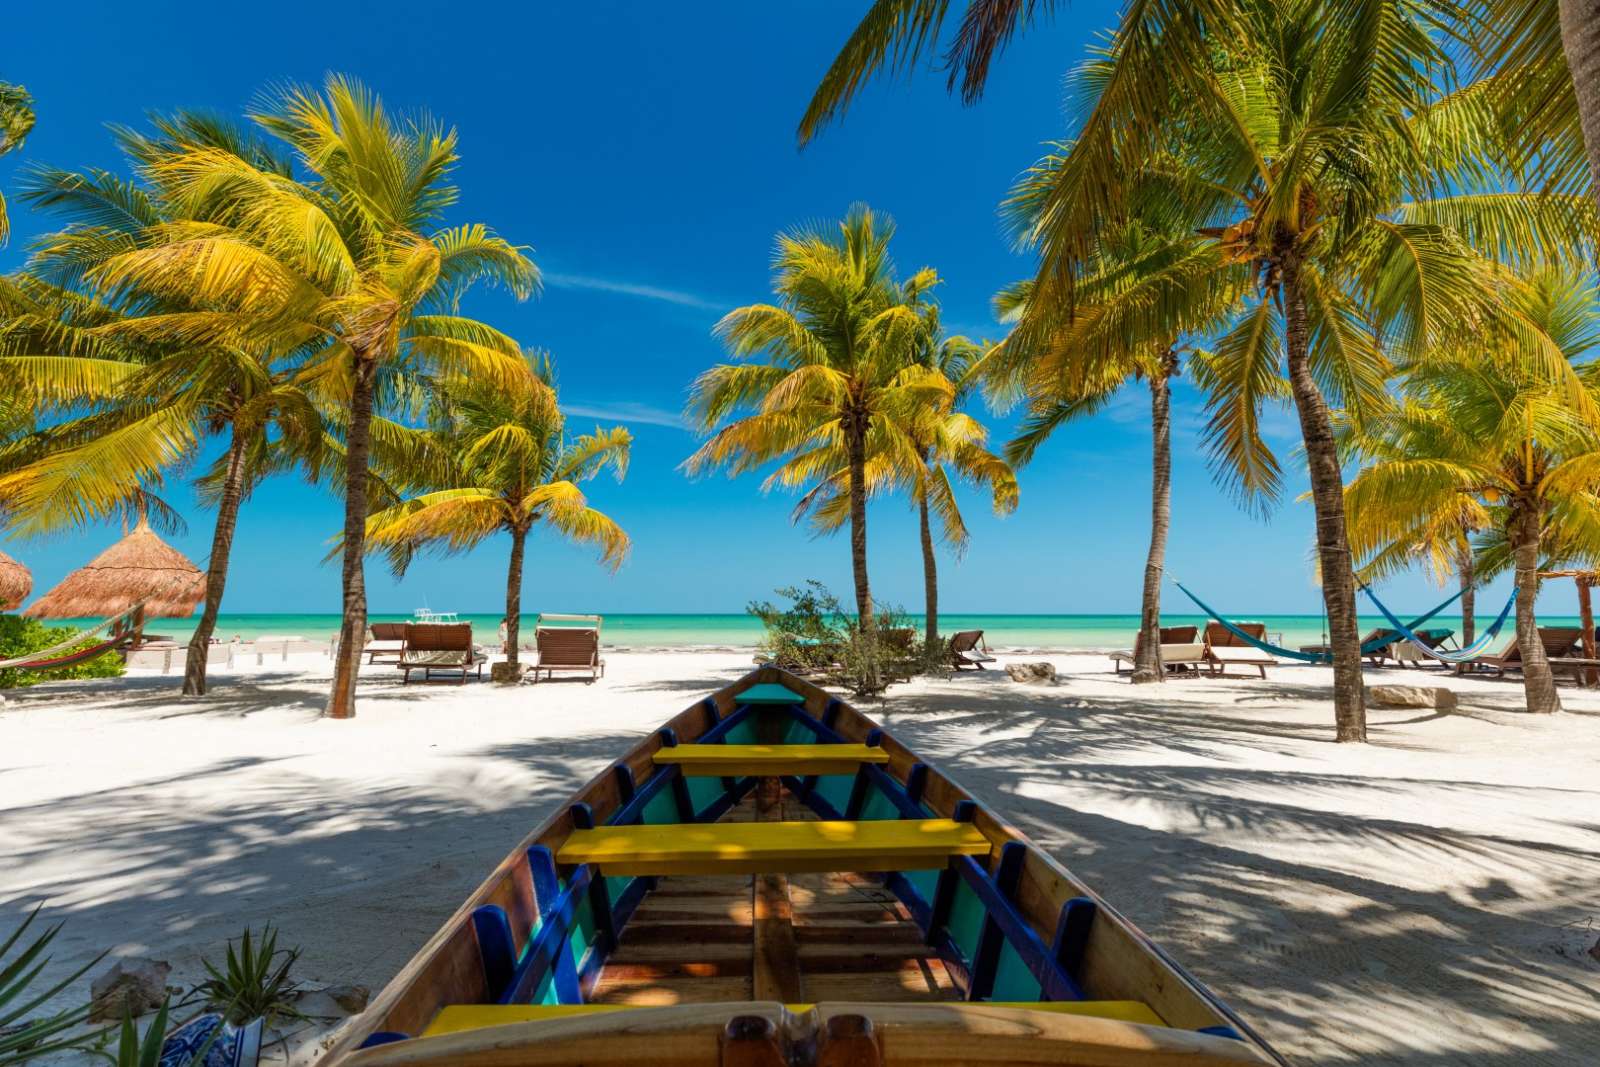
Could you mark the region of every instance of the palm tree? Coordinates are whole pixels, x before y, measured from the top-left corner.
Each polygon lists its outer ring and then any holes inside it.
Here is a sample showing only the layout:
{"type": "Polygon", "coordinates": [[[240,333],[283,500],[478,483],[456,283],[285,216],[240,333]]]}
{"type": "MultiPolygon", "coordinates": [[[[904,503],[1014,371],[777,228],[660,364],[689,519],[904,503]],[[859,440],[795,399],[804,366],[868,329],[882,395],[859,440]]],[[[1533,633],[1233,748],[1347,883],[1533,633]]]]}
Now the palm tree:
{"type": "MultiPolygon", "coordinates": [[[[209,309],[177,296],[152,297],[131,286],[94,293],[93,274],[111,258],[186,220],[171,215],[161,192],[103,171],[76,173],[37,167],[27,176],[24,198],[67,217],[69,228],[41,239],[29,267],[40,278],[17,293],[35,295],[31,308],[15,305],[0,344],[15,379],[42,403],[97,407],[92,414],[40,436],[38,456],[9,479],[26,529],[36,532],[100,520],[145,498],[147,487],[172,468],[191,464],[214,436],[225,440],[223,455],[197,481],[203,499],[217,506],[203,611],[188,646],[183,688],[190,696],[206,692],[208,649],[224,595],[239,510],[253,487],[269,474],[305,462],[314,476],[326,454],[323,419],[301,382],[300,352],[269,344],[192,343],[169,327],[172,316],[201,316],[209,309]]],[[[155,137],[120,130],[119,141],[135,164],[160,153],[210,149],[235,152],[270,170],[288,171],[266,146],[235,127],[203,115],[182,113],[158,120],[155,137]]]]}
{"type": "Polygon", "coordinates": [[[1600,504],[1600,383],[1592,363],[1582,362],[1600,346],[1600,312],[1596,311],[1597,290],[1570,278],[1546,274],[1514,297],[1529,320],[1537,324],[1563,358],[1554,366],[1544,353],[1506,346],[1483,352],[1474,338],[1430,354],[1405,371],[1405,403],[1353,438],[1365,467],[1347,489],[1353,546],[1363,556],[1375,556],[1431,529],[1444,515],[1448,522],[1493,530],[1509,549],[1515,572],[1517,638],[1522,657],[1528,711],[1553,713],[1561,705],[1537,629],[1535,610],[1542,559],[1581,540],[1593,545],[1594,515],[1600,504]],[[1573,536],[1580,525],[1590,532],[1584,539],[1573,536]]]}
{"type": "Polygon", "coordinates": [[[467,551],[500,532],[511,539],[506,592],[506,656],[513,669],[518,665],[519,629],[526,538],[541,526],[572,542],[597,546],[603,564],[614,570],[624,562],[631,544],[627,535],[610,517],[588,505],[578,485],[611,468],[620,482],[626,472],[632,439],[625,427],[597,428],[593,434],[568,437],[565,417],[553,402],[554,370],[548,358],[531,360],[533,387],[517,391],[469,380],[439,382],[432,424],[419,430],[380,420],[376,437],[377,468],[386,485],[416,494],[371,514],[365,527],[370,548],[387,551],[396,573],[403,573],[416,550],[432,547],[450,553],[467,551]]]}
{"type": "Polygon", "coordinates": [[[1441,101],[1439,87],[1451,70],[1430,15],[1415,9],[1272,3],[1173,5],[1158,2],[1130,6],[1110,44],[1078,73],[1077,92],[1086,119],[1040,200],[1028,239],[1042,251],[1032,306],[1052,310],[1018,332],[1041,330],[1076,301],[1077,281],[1102,232],[1149,210],[1146,182],[1127,175],[1167,175],[1166,225],[1208,236],[1226,267],[1247,266],[1263,295],[1244,308],[1216,346],[1212,433],[1236,434],[1237,440],[1216,442],[1233,458],[1242,491],[1256,501],[1274,496],[1278,479],[1250,419],[1218,418],[1227,408],[1251,409],[1280,388],[1280,360],[1300,422],[1333,655],[1336,738],[1366,739],[1353,573],[1343,514],[1342,475],[1330,417],[1330,398],[1359,420],[1384,407],[1385,345],[1415,351],[1453,322],[1478,321],[1488,329],[1526,332],[1526,323],[1498,318],[1487,266],[1467,240],[1500,254],[1570,256],[1593,245],[1593,207],[1565,195],[1525,196],[1496,168],[1499,127],[1469,93],[1441,101]]]}
{"type": "MultiPolygon", "coordinates": [[[[867,686],[876,689],[875,619],[867,568],[867,465],[872,435],[895,438],[902,434],[892,412],[922,403],[949,403],[951,383],[914,361],[921,316],[902,299],[888,252],[894,224],[863,205],[856,205],[832,234],[823,228],[806,228],[780,237],[774,267],[774,288],[780,302],[739,307],[719,322],[716,331],[736,359],[764,356],[764,361],[721,364],[701,374],[693,385],[688,414],[702,427],[713,430],[737,412],[746,412],[716,431],[683,465],[691,475],[722,466],[735,476],[777,459],[843,451],[846,461],[852,563],[858,621],[867,649],[867,686]]],[[[913,289],[927,288],[928,277],[917,276],[906,283],[913,289]]]]}
{"type": "MultiPolygon", "coordinates": [[[[889,412],[898,424],[895,433],[870,434],[865,472],[869,496],[892,490],[906,490],[917,508],[924,577],[924,652],[930,663],[940,654],[938,615],[938,570],[932,517],[939,519],[939,539],[960,557],[970,544],[970,536],[953,488],[956,480],[989,490],[994,513],[1002,516],[1016,509],[1019,493],[1015,473],[1008,461],[986,449],[987,429],[962,409],[978,383],[977,369],[987,349],[961,336],[946,336],[941,327],[938,303],[921,301],[919,293],[903,287],[904,298],[921,314],[922,324],[917,336],[916,362],[949,382],[948,396],[932,392],[915,396],[918,406],[889,412]]],[[[837,449],[832,455],[812,451],[783,466],[768,479],[768,485],[796,486],[820,478],[795,507],[796,521],[808,514],[819,533],[834,533],[849,520],[848,462],[837,449]]]]}
{"type": "Polygon", "coordinates": [[[440,217],[459,195],[447,176],[457,160],[456,135],[427,116],[393,120],[375,96],[353,79],[330,74],[321,93],[300,87],[281,90],[250,117],[291,149],[304,181],[264,167],[231,151],[189,147],[153,153],[144,170],[178,214],[196,224],[169,228],[150,244],[118,255],[96,273],[103,286],[133,285],[160,298],[187,294],[210,311],[167,317],[168,328],[187,337],[317,347],[306,366],[314,396],[341,413],[344,454],[343,615],[328,715],[351,717],[366,625],[363,559],[369,506],[368,465],[375,400],[403,393],[405,378],[420,372],[491,382],[507,389],[532,388],[533,382],[517,342],[480,321],[454,313],[462,293],[475,282],[498,282],[523,298],[538,288],[538,272],[527,255],[478,224],[440,228],[440,217]]]}
{"type": "MultiPolygon", "coordinates": [[[[1160,234],[1136,222],[1104,233],[1078,281],[1077,302],[1068,314],[1058,307],[1048,326],[1014,334],[992,351],[983,368],[992,401],[1006,407],[1022,401],[1028,414],[1005,453],[1014,464],[1029,463],[1046,439],[1063,425],[1098,412],[1128,380],[1143,380],[1149,388],[1152,436],[1151,533],[1142,587],[1140,639],[1133,683],[1163,682],[1165,674],[1160,658],[1161,591],[1171,514],[1171,381],[1180,374],[1188,338],[1222,324],[1244,291],[1242,271],[1228,271],[1208,244],[1191,233],[1160,234]]],[[[1032,209],[1062,157],[1056,153],[1042,160],[1016,188],[1009,204],[1014,220],[1031,225],[1032,209]]],[[[996,312],[1013,322],[1029,315],[1033,283],[1026,280],[996,295],[996,312]]],[[[1223,444],[1241,439],[1242,431],[1236,425],[1214,438],[1223,444]]],[[[1253,418],[1253,408],[1226,408],[1225,418],[1253,418]]],[[[1030,312],[1040,322],[1052,315],[1052,308],[1036,308],[1030,312]]],[[[1196,360],[1210,360],[1209,353],[1196,353],[1196,360]]]]}
{"type": "MultiPolygon", "coordinates": [[[[35,117],[32,98],[24,87],[0,81],[0,157],[21,147],[35,124],[35,117]]],[[[9,219],[4,196],[0,194],[0,247],[5,244],[9,236],[9,219]]]]}

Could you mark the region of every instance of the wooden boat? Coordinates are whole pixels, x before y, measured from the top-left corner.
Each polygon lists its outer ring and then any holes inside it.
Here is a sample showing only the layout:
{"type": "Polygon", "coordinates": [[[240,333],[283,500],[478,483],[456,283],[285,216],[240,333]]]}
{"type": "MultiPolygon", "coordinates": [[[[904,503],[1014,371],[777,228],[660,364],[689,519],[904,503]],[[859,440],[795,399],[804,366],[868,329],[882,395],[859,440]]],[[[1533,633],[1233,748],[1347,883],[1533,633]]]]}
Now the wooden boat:
{"type": "Polygon", "coordinates": [[[1021,834],[853,707],[770,665],[691,706],[631,749],[518,846],[339,1038],[325,1062],[343,1067],[398,1065],[653,1067],[898,1067],[960,1064],[1185,1065],[1284,1063],[1244,1022],[1149,939],[1021,834]]]}

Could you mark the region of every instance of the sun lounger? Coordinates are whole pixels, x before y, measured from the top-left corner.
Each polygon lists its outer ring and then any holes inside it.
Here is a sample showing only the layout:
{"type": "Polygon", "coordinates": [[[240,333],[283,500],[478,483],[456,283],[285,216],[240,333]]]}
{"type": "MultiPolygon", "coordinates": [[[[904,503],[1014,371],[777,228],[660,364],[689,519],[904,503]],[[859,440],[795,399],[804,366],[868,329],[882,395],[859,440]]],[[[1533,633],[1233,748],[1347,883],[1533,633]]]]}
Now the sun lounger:
{"type": "MultiPolygon", "coordinates": [[[[1166,627],[1160,628],[1160,655],[1163,666],[1170,672],[1193,669],[1206,663],[1204,643],[1199,640],[1198,626],[1186,626],[1166,627]]],[[[1128,663],[1130,672],[1136,668],[1143,641],[1143,634],[1141,630],[1135,634],[1134,648],[1130,650],[1121,650],[1111,653],[1116,673],[1122,673],[1122,663],[1128,663]]]]}
{"type": "Polygon", "coordinates": [[[979,670],[985,669],[986,664],[997,662],[996,658],[987,654],[989,650],[983,640],[984,630],[970,630],[956,633],[950,638],[949,651],[953,668],[959,671],[969,666],[979,670]]]}
{"type": "Polygon", "coordinates": [[[406,623],[374,623],[369,626],[369,636],[365,646],[369,664],[379,662],[380,657],[386,662],[399,662],[405,647],[406,623]]]}
{"type": "MultiPolygon", "coordinates": [[[[1213,622],[1207,625],[1204,641],[1206,660],[1215,674],[1226,674],[1228,666],[1256,667],[1264,680],[1266,667],[1280,665],[1278,659],[1246,642],[1220,623],[1213,622]]],[[[1258,640],[1266,641],[1266,631],[1263,623],[1235,623],[1237,627],[1258,640]]]]}
{"type": "MultiPolygon", "coordinates": [[[[1558,660],[1574,657],[1582,643],[1582,629],[1575,627],[1539,627],[1538,631],[1547,659],[1551,661],[1553,669],[1563,669],[1566,665],[1556,664],[1558,660]]],[[[1507,671],[1522,671],[1523,660],[1517,637],[1513,637],[1502,651],[1495,655],[1479,657],[1461,666],[1464,671],[1491,671],[1502,677],[1507,671]]]]}
{"type": "Polygon", "coordinates": [[[422,671],[424,681],[433,681],[433,673],[459,674],[459,684],[465,684],[469,671],[475,669],[480,680],[487,657],[474,647],[470,624],[404,623],[404,646],[398,664],[404,675],[404,682],[409,683],[412,671],[422,671]]]}
{"type": "Polygon", "coordinates": [[[535,660],[532,671],[534,682],[539,681],[541,672],[549,679],[557,671],[588,672],[590,683],[603,676],[605,664],[600,655],[600,616],[555,616],[541,615],[535,629],[535,660]]]}

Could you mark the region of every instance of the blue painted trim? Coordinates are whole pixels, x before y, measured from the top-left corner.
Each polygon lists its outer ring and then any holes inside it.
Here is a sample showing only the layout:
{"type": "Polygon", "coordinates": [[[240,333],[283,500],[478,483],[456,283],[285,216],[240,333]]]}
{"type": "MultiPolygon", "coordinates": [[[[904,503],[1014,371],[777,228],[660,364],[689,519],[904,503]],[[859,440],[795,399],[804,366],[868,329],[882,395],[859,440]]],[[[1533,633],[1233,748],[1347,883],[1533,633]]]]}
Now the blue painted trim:
{"type": "Polygon", "coordinates": [[[1097,906],[1093,900],[1083,897],[1076,897],[1067,901],[1062,907],[1055,932],[1052,955],[1059,967],[1076,983],[1081,982],[1083,963],[1092,926],[1097,914],[1097,906]]]}
{"type": "MultiPolygon", "coordinates": [[[[567,887],[551,900],[549,908],[541,907],[540,926],[518,964],[512,980],[497,999],[496,1003],[507,1004],[529,1003],[546,975],[552,974],[558,1004],[583,1004],[577,972],[568,940],[579,895],[587,893],[593,874],[588,864],[576,867],[567,887]]],[[[531,866],[537,853],[549,854],[549,850],[538,845],[528,850],[531,866]]],[[[534,864],[536,892],[542,876],[534,864]]]]}
{"type": "Polygon", "coordinates": [[[848,799],[844,818],[850,822],[859,819],[867,798],[867,791],[869,786],[868,765],[863,764],[858,767],[852,783],[851,792],[848,799]]]}
{"type": "Polygon", "coordinates": [[[633,878],[617,899],[614,908],[614,925],[619,932],[625,929],[627,923],[638,906],[649,892],[654,888],[654,878],[633,878]]]}
{"type": "MultiPolygon", "coordinates": [[[[972,856],[960,856],[952,859],[952,866],[976,893],[987,911],[987,921],[996,924],[1004,939],[1018,954],[1030,972],[1041,985],[1041,998],[1045,1000],[1086,1000],[1080,985],[1060,967],[1054,956],[996,882],[972,856]]],[[[1026,846],[1013,842],[1025,850],[1026,846]]]]}
{"type": "Polygon", "coordinates": [[[618,783],[621,806],[625,806],[634,796],[636,792],[636,783],[631,769],[622,763],[615,763],[612,768],[612,772],[618,783]]]}
{"type": "Polygon", "coordinates": [[[884,884],[906,907],[921,930],[926,935],[931,914],[931,906],[903,873],[893,872],[885,877],[884,884]]]}
{"type": "Polygon", "coordinates": [[[357,1048],[364,1049],[411,1039],[409,1035],[400,1032],[386,1031],[376,1031],[368,1036],[357,1048]]]}
{"type": "Polygon", "coordinates": [[[708,720],[707,729],[708,730],[716,726],[720,719],[721,714],[714,696],[708,696],[701,702],[706,711],[708,720]]]}
{"type": "Polygon", "coordinates": [[[639,822],[646,807],[663,788],[668,786],[673,778],[680,774],[680,768],[675,765],[667,765],[656,770],[646,779],[643,785],[634,790],[629,798],[607,821],[612,825],[631,825],[639,822]]]}
{"type": "MultiPolygon", "coordinates": [[[[593,947],[598,949],[602,959],[616,948],[617,934],[608,886],[604,877],[592,877],[590,881],[589,897],[597,935],[597,943],[593,947]]],[[[592,810],[588,804],[579,802],[570,807],[575,826],[580,829],[593,829],[595,825],[592,810]]]]}
{"type": "Polygon", "coordinates": [[[867,780],[877,786],[879,790],[898,810],[902,818],[915,819],[927,818],[927,814],[920,804],[911,798],[897,780],[879,765],[865,764],[861,767],[866,773],[867,780]]]}
{"type": "Polygon", "coordinates": [[[780,780],[787,787],[821,819],[827,821],[838,821],[844,819],[844,815],[840,812],[824,797],[816,792],[804,789],[804,782],[793,776],[783,776],[780,780]]]}
{"type": "Polygon", "coordinates": [[[926,787],[929,771],[928,765],[921,762],[916,762],[910,767],[904,788],[908,798],[920,806],[926,787]]]}
{"type": "Polygon", "coordinates": [[[732,788],[697,814],[696,821],[703,822],[714,822],[738,803],[758,784],[759,779],[754,776],[747,776],[737,781],[732,788]]]}
{"type": "Polygon", "coordinates": [[[721,742],[729,732],[750,716],[751,712],[751,707],[747,705],[741,705],[734,711],[711,727],[697,739],[697,743],[712,743],[721,742]]]}
{"type": "MultiPolygon", "coordinates": [[[[1007,931],[998,910],[988,906],[973,959],[972,979],[966,992],[966,1000],[979,1001],[991,998],[1007,931]]],[[[1002,847],[999,865],[993,880],[993,888],[1009,906],[1020,879],[1026,847],[1019,842],[1009,841],[1002,847]]],[[[962,867],[964,874],[971,868],[962,867]]]]}
{"type": "MultiPolygon", "coordinates": [[[[693,801],[687,780],[681,772],[672,777],[671,784],[676,809],[680,823],[691,823],[697,820],[693,801]]],[[[676,747],[679,743],[675,731],[668,727],[663,727],[658,730],[664,748],[676,747]]]]}
{"type": "Polygon", "coordinates": [[[497,998],[511,982],[516,969],[516,954],[514,938],[507,914],[502,908],[496,905],[483,905],[473,910],[472,921],[479,949],[482,971],[490,998],[497,998]]]}
{"type": "Polygon", "coordinates": [[[1244,1041],[1243,1037],[1232,1028],[1227,1026],[1212,1026],[1198,1029],[1196,1032],[1209,1035],[1227,1038],[1239,1041],[1244,1041]]]}
{"type": "Polygon", "coordinates": [[[836,698],[831,698],[823,711],[821,718],[821,724],[830,731],[834,731],[838,716],[844,704],[836,698]]]}

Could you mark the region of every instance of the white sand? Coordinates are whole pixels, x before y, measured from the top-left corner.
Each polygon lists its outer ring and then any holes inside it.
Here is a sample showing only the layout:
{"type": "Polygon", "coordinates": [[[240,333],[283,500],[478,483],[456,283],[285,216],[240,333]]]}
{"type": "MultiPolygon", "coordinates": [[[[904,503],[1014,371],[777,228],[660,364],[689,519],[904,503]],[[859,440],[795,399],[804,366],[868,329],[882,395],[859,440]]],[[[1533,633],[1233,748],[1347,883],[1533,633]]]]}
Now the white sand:
{"type": "MultiPolygon", "coordinates": [[[[1103,657],[1052,656],[1064,676],[1057,687],[1019,686],[993,671],[896,687],[886,705],[866,709],[1088,880],[1299,1062],[1428,1065],[1595,1064],[1600,1058],[1600,964],[1585,952],[1600,936],[1600,696],[1563,687],[1568,712],[1546,718],[1519,713],[1520,684],[1443,679],[1462,693],[1461,712],[1372,711],[1372,745],[1332,745],[1326,669],[1278,669],[1269,681],[1196,679],[1137,689],[1112,678],[1103,657]]],[[[314,982],[382,985],[524,832],[640,734],[750,666],[739,654],[611,654],[607,679],[514,688],[395,685],[392,668],[370,668],[356,721],[324,721],[325,659],[226,676],[204,702],[178,699],[173,676],[48,685],[13,694],[0,711],[0,929],[42,898],[66,925],[52,967],[57,973],[104,950],[171,960],[174,984],[197,981],[201,953],[215,957],[243,927],[272,922],[305,951],[297,973],[314,982]]],[[[1388,671],[1381,681],[1418,681],[1420,671],[1388,671]]]]}

